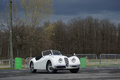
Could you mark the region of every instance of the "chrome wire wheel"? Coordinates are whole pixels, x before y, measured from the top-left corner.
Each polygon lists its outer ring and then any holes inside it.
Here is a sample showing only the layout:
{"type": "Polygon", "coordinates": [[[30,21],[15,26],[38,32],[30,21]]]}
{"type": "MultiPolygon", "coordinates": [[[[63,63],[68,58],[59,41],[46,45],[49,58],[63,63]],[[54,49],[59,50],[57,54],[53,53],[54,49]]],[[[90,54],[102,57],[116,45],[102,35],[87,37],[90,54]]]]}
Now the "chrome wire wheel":
{"type": "Polygon", "coordinates": [[[53,70],[51,62],[48,64],[48,71],[50,72],[54,71],[53,70]]]}
{"type": "Polygon", "coordinates": [[[35,64],[31,63],[30,68],[31,72],[32,71],[34,70],[34,65],[35,64]]]}
{"type": "Polygon", "coordinates": [[[52,63],[50,61],[47,63],[46,70],[50,73],[56,73],[58,71],[54,69],[53,70],[52,63]]]}
{"type": "Polygon", "coordinates": [[[33,73],[37,72],[36,71],[36,69],[34,69],[34,65],[32,61],[30,64],[30,71],[33,73]]]}

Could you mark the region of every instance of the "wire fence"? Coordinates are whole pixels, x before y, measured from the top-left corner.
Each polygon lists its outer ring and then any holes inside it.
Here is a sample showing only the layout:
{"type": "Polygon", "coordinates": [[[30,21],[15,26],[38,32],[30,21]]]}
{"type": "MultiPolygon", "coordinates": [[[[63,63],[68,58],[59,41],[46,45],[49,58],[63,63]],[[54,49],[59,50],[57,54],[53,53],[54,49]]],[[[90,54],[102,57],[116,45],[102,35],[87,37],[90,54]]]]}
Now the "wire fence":
{"type": "Polygon", "coordinates": [[[80,58],[86,58],[86,67],[96,67],[97,69],[98,64],[97,55],[95,54],[76,54],[76,56],[78,56],[80,58]]]}
{"type": "Polygon", "coordinates": [[[120,54],[101,54],[100,57],[100,67],[103,68],[120,68],[120,54]]]}
{"type": "MultiPolygon", "coordinates": [[[[100,54],[100,58],[99,60],[96,54],[76,54],[76,55],[79,59],[82,58],[86,58],[86,67],[90,67],[91,69],[91,67],[102,68],[120,68],[120,54],[100,54]]],[[[7,60],[0,60],[0,68],[10,68],[10,59],[5,59],[7,60]]],[[[25,58],[22,58],[22,68],[29,68],[29,61],[33,58],[31,57],[26,57],[28,58],[23,59],[25,58]]],[[[66,56],[70,56],[69,57],[74,55],[70,54],[67,54],[66,56]]],[[[14,63],[15,63],[14,59],[13,62],[14,63]]]]}
{"type": "Polygon", "coordinates": [[[10,66],[10,60],[8,59],[6,60],[0,60],[0,68],[9,68],[10,66]]]}
{"type": "MultiPolygon", "coordinates": [[[[7,60],[0,60],[0,68],[10,68],[10,59],[5,59],[7,60]]],[[[27,57],[26,59],[22,58],[22,68],[29,68],[29,61],[33,58],[31,57],[27,57]]],[[[13,66],[15,66],[15,60],[13,58],[13,66]]]]}

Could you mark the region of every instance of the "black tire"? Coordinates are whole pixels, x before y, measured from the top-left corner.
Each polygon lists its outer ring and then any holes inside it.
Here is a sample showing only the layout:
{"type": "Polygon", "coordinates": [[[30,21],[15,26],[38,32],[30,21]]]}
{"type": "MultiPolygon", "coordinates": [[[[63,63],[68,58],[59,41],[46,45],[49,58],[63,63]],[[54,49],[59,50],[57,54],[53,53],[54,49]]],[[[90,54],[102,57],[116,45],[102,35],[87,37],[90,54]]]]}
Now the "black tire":
{"type": "Polygon", "coordinates": [[[38,70],[34,69],[34,63],[32,61],[30,64],[30,70],[33,74],[34,73],[38,70]]]}
{"type": "Polygon", "coordinates": [[[56,73],[58,71],[52,68],[52,63],[49,61],[48,60],[46,68],[47,72],[52,73],[56,73]]]}
{"type": "Polygon", "coordinates": [[[79,70],[79,68],[75,69],[71,69],[70,72],[73,73],[77,73],[79,70]]]}

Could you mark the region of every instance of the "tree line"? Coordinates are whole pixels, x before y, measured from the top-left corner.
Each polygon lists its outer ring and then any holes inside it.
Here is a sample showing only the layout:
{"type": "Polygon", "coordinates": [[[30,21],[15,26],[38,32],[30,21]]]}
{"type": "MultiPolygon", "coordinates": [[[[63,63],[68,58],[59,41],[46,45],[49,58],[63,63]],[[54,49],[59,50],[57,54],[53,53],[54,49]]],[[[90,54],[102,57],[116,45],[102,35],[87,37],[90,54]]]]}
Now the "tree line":
{"type": "MultiPolygon", "coordinates": [[[[120,54],[120,24],[115,24],[106,19],[101,20],[92,18],[92,17],[83,18],[77,17],[78,18],[74,18],[66,23],[60,20],[51,23],[50,21],[47,21],[42,24],[44,25],[39,25],[35,27],[34,28],[27,24],[25,24],[25,22],[21,20],[18,21],[16,25],[13,26],[13,47],[14,57],[20,57],[24,58],[28,57],[39,56],[41,55],[41,51],[51,49],[59,50],[64,54],[71,54],[75,53],[80,54],[96,54],[98,55],[102,53],[109,54],[120,54]]],[[[4,30],[0,30],[0,57],[3,58],[8,58],[10,57],[9,50],[9,44],[10,46],[9,39],[9,29],[4,28],[4,30]]]]}

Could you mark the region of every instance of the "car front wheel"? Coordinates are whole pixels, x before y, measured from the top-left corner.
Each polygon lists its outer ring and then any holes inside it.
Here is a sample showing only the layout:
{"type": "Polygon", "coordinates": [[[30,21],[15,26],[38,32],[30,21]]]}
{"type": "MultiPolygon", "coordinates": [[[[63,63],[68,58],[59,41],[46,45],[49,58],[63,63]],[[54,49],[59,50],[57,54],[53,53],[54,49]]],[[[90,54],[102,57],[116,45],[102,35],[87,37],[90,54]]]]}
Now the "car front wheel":
{"type": "Polygon", "coordinates": [[[56,73],[58,71],[52,68],[52,64],[49,60],[47,63],[46,70],[50,73],[56,73]]]}
{"type": "Polygon", "coordinates": [[[34,63],[32,61],[30,64],[30,70],[33,74],[34,73],[38,70],[34,69],[34,63]]]}
{"type": "Polygon", "coordinates": [[[75,69],[71,69],[70,72],[73,73],[77,73],[79,70],[79,68],[75,69]]]}

